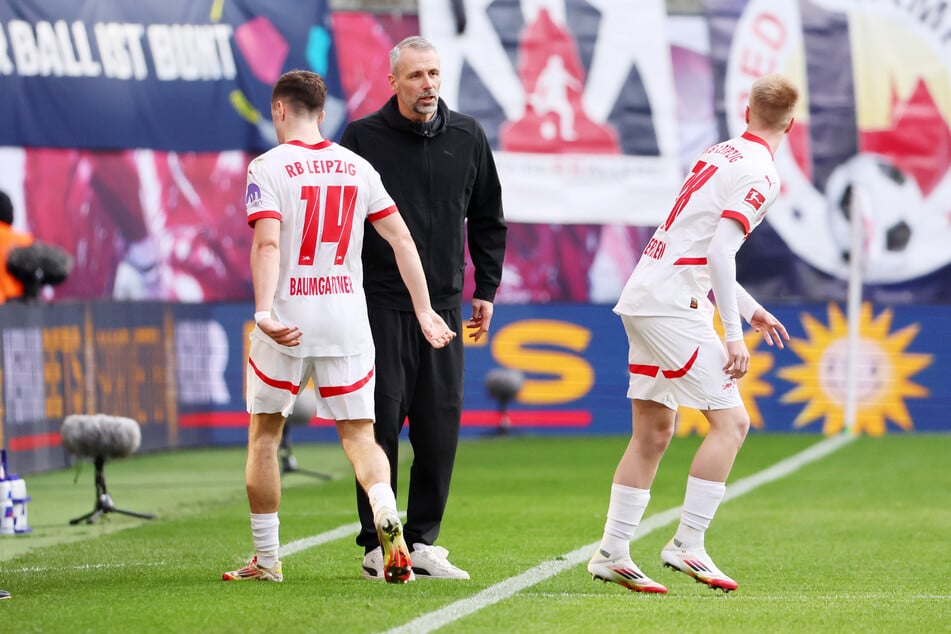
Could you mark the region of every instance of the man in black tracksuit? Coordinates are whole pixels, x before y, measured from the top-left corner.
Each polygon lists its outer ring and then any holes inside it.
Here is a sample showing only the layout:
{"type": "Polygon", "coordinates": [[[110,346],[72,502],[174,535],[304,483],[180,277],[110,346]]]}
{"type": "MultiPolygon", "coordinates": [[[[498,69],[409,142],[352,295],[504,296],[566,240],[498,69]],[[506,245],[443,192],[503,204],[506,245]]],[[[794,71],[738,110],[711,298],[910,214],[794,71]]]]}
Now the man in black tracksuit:
{"type": "MultiPolygon", "coordinates": [[[[471,317],[464,325],[476,342],[488,333],[495,294],[501,279],[506,233],[498,175],[484,131],[473,118],[450,110],[439,98],[439,58],[432,44],[420,37],[411,37],[398,44],[390,54],[390,84],[396,94],[378,111],[347,126],[340,143],[366,158],[382,176],[384,186],[394,199],[416,242],[427,278],[433,307],[456,333],[461,329],[466,236],[476,282],[471,317]]],[[[399,433],[407,417],[414,459],[411,467],[405,538],[410,547],[416,576],[467,579],[469,574],[448,562],[446,549],[435,546],[447,499],[458,440],[463,399],[464,341],[458,336],[446,347],[435,351],[421,336],[408,293],[402,282],[390,247],[373,232],[367,231],[363,248],[364,284],[376,350],[375,437],[390,459],[393,490],[396,486],[399,433]]],[[[363,528],[356,542],[365,547],[364,577],[382,578],[383,561],[366,494],[357,486],[358,508],[363,528]]]]}

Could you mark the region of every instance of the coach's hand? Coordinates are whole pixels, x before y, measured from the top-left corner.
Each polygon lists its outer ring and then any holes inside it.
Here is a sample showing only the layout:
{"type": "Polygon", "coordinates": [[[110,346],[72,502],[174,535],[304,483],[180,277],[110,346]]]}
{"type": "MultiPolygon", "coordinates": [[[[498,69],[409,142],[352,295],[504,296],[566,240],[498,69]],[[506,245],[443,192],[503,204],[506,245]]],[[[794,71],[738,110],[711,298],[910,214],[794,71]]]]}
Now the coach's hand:
{"type": "Polygon", "coordinates": [[[484,300],[472,298],[472,316],[466,323],[466,329],[475,330],[467,335],[475,341],[479,341],[482,337],[488,333],[493,312],[493,303],[484,300]]]}

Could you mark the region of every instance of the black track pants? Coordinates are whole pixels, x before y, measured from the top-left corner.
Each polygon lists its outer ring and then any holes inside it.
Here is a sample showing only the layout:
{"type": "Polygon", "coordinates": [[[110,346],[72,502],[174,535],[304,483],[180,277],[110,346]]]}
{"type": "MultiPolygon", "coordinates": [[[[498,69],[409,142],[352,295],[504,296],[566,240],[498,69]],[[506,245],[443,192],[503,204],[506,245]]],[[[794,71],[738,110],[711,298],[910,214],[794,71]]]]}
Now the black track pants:
{"type": "MultiPolygon", "coordinates": [[[[414,313],[370,307],[369,314],[376,349],[375,436],[390,461],[392,489],[397,490],[399,435],[405,421],[409,423],[409,436],[414,455],[410,477],[405,538],[411,549],[413,543],[433,544],[437,538],[447,500],[458,441],[463,398],[464,354],[461,308],[437,312],[458,335],[446,348],[433,349],[423,336],[414,313]]],[[[357,502],[362,528],[356,542],[368,551],[379,544],[367,496],[357,485],[357,502]]]]}

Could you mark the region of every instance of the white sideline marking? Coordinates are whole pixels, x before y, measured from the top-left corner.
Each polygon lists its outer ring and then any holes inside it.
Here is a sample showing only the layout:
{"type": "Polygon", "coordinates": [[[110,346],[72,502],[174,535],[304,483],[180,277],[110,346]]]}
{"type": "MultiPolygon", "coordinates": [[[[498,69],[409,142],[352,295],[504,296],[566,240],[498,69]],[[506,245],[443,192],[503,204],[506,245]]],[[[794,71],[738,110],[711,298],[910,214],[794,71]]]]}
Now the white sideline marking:
{"type": "MultiPolygon", "coordinates": [[[[280,556],[285,557],[301,551],[349,536],[355,536],[362,528],[361,523],[357,522],[352,524],[343,525],[326,532],[297,540],[280,547],[280,556]]],[[[399,514],[403,522],[407,521],[405,511],[400,511],[399,514]]]]}
{"type": "MultiPolygon", "coordinates": [[[[361,524],[357,522],[351,524],[343,525],[329,531],[291,542],[280,547],[280,556],[286,557],[301,551],[349,536],[354,535],[361,529],[361,524]]],[[[27,567],[9,570],[0,569],[7,573],[41,573],[71,570],[88,570],[118,568],[148,566],[165,566],[167,561],[147,563],[143,562],[90,564],[65,567],[27,567]]]]}
{"type": "Polygon", "coordinates": [[[157,562],[141,562],[119,563],[106,563],[77,565],[62,567],[42,567],[38,566],[24,567],[16,569],[4,569],[0,566],[0,571],[11,574],[22,573],[38,573],[91,570],[140,567],[146,567],[167,566],[170,562],[162,561],[157,562]]]}
{"type": "Polygon", "coordinates": [[[280,547],[280,557],[286,557],[301,551],[329,542],[349,536],[353,536],[361,530],[361,524],[358,522],[340,526],[332,530],[313,536],[296,540],[280,547]]]}
{"type": "MultiPolygon", "coordinates": [[[[731,600],[741,600],[745,602],[780,602],[787,605],[790,601],[810,602],[823,601],[867,601],[873,599],[898,603],[902,603],[922,601],[951,601],[951,595],[916,594],[898,594],[894,592],[876,592],[872,593],[834,595],[830,594],[820,595],[764,595],[735,597],[731,600]]],[[[604,593],[546,593],[538,592],[524,595],[534,597],[557,599],[585,597],[594,598],[604,597],[604,593]]],[[[693,602],[698,601],[722,601],[721,594],[710,593],[702,595],[691,596],[679,595],[665,595],[664,602],[681,600],[693,602]]]]}
{"type": "MultiPolygon", "coordinates": [[[[431,632],[514,595],[518,592],[588,560],[601,541],[596,541],[552,560],[544,561],[532,569],[498,583],[468,598],[460,600],[429,613],[416,618],[401,626],[387,630],[385,634],[422,634],[431,632]]],[[[853,441],[857,437],[850,433],[843,433],[820,442],[753,475],[729,485],[723,501],[741,496],[761,486],[791,474],[803,466],[824,457],[853,441]]],[[[634,541],[680,518],[680,506],[650,516],[639,525],[634,541]]]]}

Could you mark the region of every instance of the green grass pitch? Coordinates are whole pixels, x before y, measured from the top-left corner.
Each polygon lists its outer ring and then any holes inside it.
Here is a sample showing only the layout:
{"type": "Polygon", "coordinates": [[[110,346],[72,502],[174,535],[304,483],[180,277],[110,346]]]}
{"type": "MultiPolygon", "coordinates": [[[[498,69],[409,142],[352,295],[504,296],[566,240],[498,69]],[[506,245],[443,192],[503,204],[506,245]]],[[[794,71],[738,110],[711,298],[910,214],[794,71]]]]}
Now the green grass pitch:
{"type": "MultiPolygon", "coordinates": [[[[243,480],[244,448],[139,455],[107,463],[104,474],[116,507],[159,515],[152,521],[111,514],[91,525],[68,522],[94,508],[93,466],[28,476],[30,535],[0,536],[0,588],[13,592],[13,599],[0,603],[3,632],[219,632],[275,630],[281,632],[385,632],[434,614],[442,618],[439,632],[928,632],[951,631],[951,435],[897,435],[859,439],[785,477],[723,503],[707,536],[707,548],[718,564],[740,584],[736,593],[715,592],[661,566],[658,553],[675,528],[674,522],[632,542],[632,555],[645,572],[669,588],[669,595],[646,596],[592,580],[580,563],[494,601],[482,601],[487,593],[502,592],[508,580],[600,539],[612,475],[627,438],[545,438],[516,435],[504,438],[464,440],[460,447],[452,492],[439,543],[450,549],[452,561],[472,574],[471,581],[419,581],[398,587],[364,580],[359,573],[363,551],[354,544],[355,509],[353,475],[338,445],[299,445],[294,448],[300,466],[334,476],[327,482],[296,473],[285,474],[280,533],[284,545],[339,529],[339,535],[284,557],[284,584],[222,582],[220,572],[239,566],[252,552],[243,480]],[[467,598],[479,606],[469,614],[454,616],[467,598]]],[[[746,440],[730,482],[754,474],[822,440],[817,436],[756,434],[746,440]]],[[[675,439],[659,470],[646,518],[680,505],[688,465],[700,439],[675,439]]],[[[405,483],[411,456],[406,446],[400,476],[405,483]]]]}

